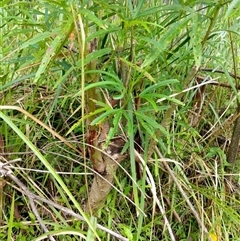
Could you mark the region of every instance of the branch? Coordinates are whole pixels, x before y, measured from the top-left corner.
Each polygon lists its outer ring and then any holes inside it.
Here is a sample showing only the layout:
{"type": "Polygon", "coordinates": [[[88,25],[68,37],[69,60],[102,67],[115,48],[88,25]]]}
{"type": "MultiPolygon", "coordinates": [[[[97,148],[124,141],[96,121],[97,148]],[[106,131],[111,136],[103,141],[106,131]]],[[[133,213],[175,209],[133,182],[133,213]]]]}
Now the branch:
{"type": "MultiPolygon", "coordinates": [[[[186,193],[183,189],[176,176],[169,166],[165,158],[164,159],[161,153],[157,147],[158,146],[155,146],[155,150],[157,154],[162,161],[164,166],[173,180],[176,185],[182,196],[185,200],[189,207],[192,213],[196,219],[198,223],[198,224],[202,229],[205,234],[208,235],[208,231],[206,227],[200,218],[200,216],[198,212],[196,210],[193,205],[190,201],[189,198],[186,193]]],[[[209,241],[213,241],[212,240],[209,236],[208,239],[209,241]]]]}
{"type": "MultiPolygon", "coordinates": [[[[210,72],[215,73],[219,73],[224,74],[226,73],[222,70],[218,70],[209,68],[202,68],[198,71],[210,72]]],[[[240,76],[234,74],[230,72],[227,73],[231,76],[231,77],[236,78],[240,80],[240,76]]]]}
{"type": "MultiPolygon", "coordinates": [[[[37,200],[52,206],[61,211],[82,221],[86,221],[81,215],[77,214],[73,211],[58,204],[46,199],[34,194],[16,177],[11,170],[10,162],[11,163],[15,162],[15,160],[4,163],[3,164],[0,160],[0,176],[7,176],[18,185],[24,194],[29,198],[32,210],[35,215],[41,226],[45,232],[48,232],[47,229],[41,219],[39,220],[38,218],[39,216],[37,212],[34,204],[33,204],[35,200],[37,200]]],[[[107,232],[108,233],[119,240],[124,241],[129,241],[128,239],[113,231],[104,227],[103,225],[97,224],[96,227],[103,231],[107,232]]],[[[53,241],[56,239],[51,239],[51,241],[53,241]]]]}
{"type": "MultiPolygon", "coordinates": [[[[26,186],[17,178],[13,175],[11,170],[10,167],[10,163],[12,163],[20,160],[18,159],[12,161],[3,163],[1,161],[0,164],[0,172],[1,176],[7,176],[11,178],[24,192],[25,194],[29,199],[30,205],[33,212],[40,225],[42,229],[45,233],[49,232],[48,228],[46,226],[38,213],[37,209],[34,202],[34,196],[26,186]]],[[[57,241],[50,235],[49,234],[49,239],[52,241],[57,241]]],[[[7,161],[5,158],[1,157],[0,159],[7,161]]]]}

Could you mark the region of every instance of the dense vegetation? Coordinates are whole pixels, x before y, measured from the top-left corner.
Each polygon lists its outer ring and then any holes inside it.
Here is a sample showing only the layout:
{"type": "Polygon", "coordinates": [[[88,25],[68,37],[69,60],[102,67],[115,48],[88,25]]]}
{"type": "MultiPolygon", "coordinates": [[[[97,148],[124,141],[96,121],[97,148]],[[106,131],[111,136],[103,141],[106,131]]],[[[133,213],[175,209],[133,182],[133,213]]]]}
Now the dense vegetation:
{"type": "Polygon", "coordinates": [[[61,0],[31,1],[3,0],[0,4],[1,41],[0,46],[0,162],[0,240],[135,240],[188,240],[235,241],[240,239],[240,178],[239,140],[240,134],[239,63],[240,29],[239,14],[240,4],[238,0],[199,1],[189,0],[158,1],[130,0],[122,1],[106,0],[87,1],[61,0]]]}

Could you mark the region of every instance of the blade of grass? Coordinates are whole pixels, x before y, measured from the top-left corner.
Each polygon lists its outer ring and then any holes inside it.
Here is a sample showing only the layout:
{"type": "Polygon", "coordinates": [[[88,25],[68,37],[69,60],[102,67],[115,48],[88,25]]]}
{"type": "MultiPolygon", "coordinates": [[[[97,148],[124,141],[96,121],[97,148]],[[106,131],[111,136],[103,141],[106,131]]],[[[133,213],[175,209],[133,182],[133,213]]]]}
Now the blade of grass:
{"type": "Polygon", "coordinates": [[[13,233],[13,229],[14,225],[13,224],[14,220],[14,216],[15,202],[15,191],[14,191],[12,196],[11,199],[12,197],[11,209],[10,213],[10,217],[8,221],[8,232],[7,241],[11,241],[12,239],[13,233]]]}
{"type": "Polygon", "coordinates": [[[0,111],[0,118],[2,118],[9,126],[25,143],[33,152],[39,159],[44,165],[48,170],[54,178],[59,184],[68,196],[80,213],[84,218],[89,226],[93,231],[98,239],[101,240],[92,226],[88,218],[83,211],[79,204],[70,191],[62,180],[58,173],[57,173],[45,158],[36,147],[36,146],[33,145],[31,141],[26,138],[26,137],[11,120],[11,119],[0,111]]]}

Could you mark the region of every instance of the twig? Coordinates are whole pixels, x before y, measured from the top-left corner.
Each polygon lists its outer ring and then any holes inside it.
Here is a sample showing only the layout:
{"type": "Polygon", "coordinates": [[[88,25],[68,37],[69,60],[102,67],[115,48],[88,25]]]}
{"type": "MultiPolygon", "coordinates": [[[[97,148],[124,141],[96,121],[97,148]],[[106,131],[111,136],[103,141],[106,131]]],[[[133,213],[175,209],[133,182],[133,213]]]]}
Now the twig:
{"type": "MultiPolygon", "coordinates": [[[[9,163],[4,163],[0,162],[0,172],[2,176],[7,176],[11,178],[24,192],[25,194],[29,199],[31,208],[42,229],[45,233],[49,232],[48,228],[46,226],[37,211],[34,201],[35,195],[31,193],[29,189],[16,177],[13,175],[9,165],[6,165],[9,163]]],[[[49,234],[49,239],[52,241],[57,241],[50,235],[49,234]]],[[[12,162],[16,162],[16,160],[12,160],[14,161],[9,161],[12,162]]]]}
{"type": "Polygon", "coordinates": [[[51,133],[53,136],[57,138],[64,143],[73,150],[77,153],[81,155],[82,154],[80,150],[79,150],[75,147],[67,140],[52,129],[47,125],[31,114],[25,110],[17,106],[4,105],[0,105],[0,110],[15,110],[20,112],[28,117],[51,133]]]}
{"type": "Polygon", "coordinates": [[[157,195],[155,183],[153,179],[152,175],[149,169],[144,160],[139,153],[135,150],[135,154],[136,160],[139,160],[146,170],[149,180],[147,180],[148,183],[151,188],[151,189],[153,196],[153,213],[152,218],[154,218],[155,207],[157,203],[157,205],[162,215],[166,226],[168,230],[171,240],[174,241],[176,240],[174,235],[170,224],[165,212],[164,207],[160,202],[158,198],[157,199],[157,195]]]}
{"type": "MultiPolygon", "coordinates": [[[[222,70],[213,69],[209,68],[202,68],[198,71],[210,72],[215,73],[219,73],[224,74],[226,73],[222,70]]],[[[231,77],[236,78],[240,80],[240,76],[234,74],[230,72],[227,73],[231,76],[231,77]]]]}
{"type": "MultiPolygon", "coordinates": [[[[7,176],[18,185],[25,195],[29,198],[32,210],[34,213],[42,228],[45,226],[42,221],[37,212],[35,207],[34,200],[37,200],[52,206],[61,211],[82,221],[86,221],[81,215],[77,214],[73,211],[58,204],[46,199],[32,193],[11,171],[11,166],[7,165],[4,163],[0,162],[0,172],[1,176],[7,176]],[[40,220],[38,218],[39,216],[40,220]]],[[[119,240],[124,241],[128,241],[130,240],[113,231],[104,227],[103,225],[97,224],[96,227],[103,231],[104,231],[115,237],[119,240]]],[[[46,227],[44,227],[43,231],[48,232],[46,227]]],[[[56,239],[50,239],[53,241],[56,239]]]]}
{"type": "MultiPolygon", "coordinates": [[[[167,170],[169,174],[175,183],[178,189],[188,205],[190,209],[197,221],[199,225],[202,229],[205,234],[208,235],[208,231],[207,229],[200,218],[198,212],[197,212],[192,204],[189,199],[186,193],[183,189],[176,177],[172,170],[170,168],[168,164],[164,159],[162,156],[162,155],[157,147],[155,147],[155,150],[158,156],[163,160],[163,164],[164,166],[167,170]]],[[[208,237],[209,241],[212,241],[210,237],[208,237]]]]}
{"type": "MultiPolygon", "coordinates": [[[[29,194],[31,194],[30,191],[29,193],[25,193],[29,199],[31,208],[40,225],[42,229],[45,233],[49,232],[49,231],[46,226],[43,222],[39,214],[38,213],[38,212],[35,205],[34,200],[29,194]]],[[[49,239],[52,241],[57,241],[50,235],[49,234],[49,239]]]]}
{"type": "MultiPolygon", "coordinates": [[[[232,89],[232,86],[230,84],[218,82],[219,81],[211,81],[211,80],[213,79],[209,76],[206,77],[204,76],[197,75],[196,78],[198,81],[200,85],[200,83],[204,83],[206,84],[206,83],[205,81],[207,80],[208,81],[210,80],[210,82],[207,83],[207,84],[213,85],[217,85],[218,86],[227,88],[232,89]]],[[[235,86],[235,88],[239,90],[240,88],[240,86],[235,86]]],[[[239,77],[240,79],[240,76],[236,76],[237,79],[239,77]]]]}

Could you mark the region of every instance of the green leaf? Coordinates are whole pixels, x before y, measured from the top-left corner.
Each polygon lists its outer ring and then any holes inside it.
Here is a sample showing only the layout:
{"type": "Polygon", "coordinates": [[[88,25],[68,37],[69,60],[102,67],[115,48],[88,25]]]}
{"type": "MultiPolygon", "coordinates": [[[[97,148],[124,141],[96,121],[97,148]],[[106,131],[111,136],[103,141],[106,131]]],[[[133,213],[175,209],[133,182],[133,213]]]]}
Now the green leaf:
{"type": "Polygon", "coordinates": [[[150,135],[154,135],[155,137],[155,130],[160,129],[161,132],[166,136],[168,136],[168,132],[159,124],[150,116],[144,115],[140,112],[138,111],[136,111],[135,114],[138,120],[142,122],[144,129],[145,127],[147,131],[148,130],[150,135]],[[152,129],[154,130],[151,130],[152,129]],[[152,131],[149,131],[150,130],[152,131]]]}
{"type": "Polygon", "coordinates": [[[170,80],[166,80],[160,81],[152,85],[151,85],[143,90],[140,94],[139,96],[141,97],[145,94],[150,92],[155,91],[160,87],[169,85],[170,84],[178,83],[180,82],[176,79],[168,79],[170,80]]]}
{"type": "Polygon", "coordinates": [[[92,83],[90,84],[85,87],[84,90],[85,91],[89,90],[89,89],[98,87],[103,88],[107,88],[108,86],[112,86],[116,87],[116,90],[121,91],[122,87],[122,85],[117,83],[113,81],[98,81],[100,82],[92,83]]]}
{"type": "Polygon", "coordinates": [[[139,11],[137,16],[134,17],[137,18],[142,18],[146,16],[153,15],[157,13],[163,9],[163,6],[161,5],[157,6],[155,6],[153,7],[147,8],[140,12],[139,14],[139,11]]]}
{"type": "Polygon", "coordinates": [[[158,141],[154,130],[145,122],[143,118],[139,117],[141,118],[138,118],[138,120],[140,124],[151,137],[156,141],[158,141]]]}
{"type": "Polygon", "coordinates": [[[54,33],[55,32],[59,31],[59,29],[58,29],[53,32],[46,32],[40,33],[35,36],[21,45],[19,50],[25,49],[26,48],[37,43],[46,39],[47,38],[51,37],[54,33]]]}
{"type": "Polygon", "coordinates": [[[128,241],[132,241],[133,240],[133,236],[132,231],[127,225],[123,224],[120,223],[118,226],[123,229],[123,232],[125,236],[130,240],[128,241]]]}
{"type": "Polygon", "coordinates": [[[127,27],[130,28],[132,26],[141,26],[139,25],[143,26],[148,33],[151,33],[151,29],[147,26],[150,25],[155,25],[154,23],[140,20],[133,20],[129,22],[127,22],[127,27]]]}
{"type": "Polygon", "coordinates": [[[127,129],[127,135],[129,136],[133,135],[133,131],[132,133],[133,127],[133,123],[128,113],[124,111],[123,114],[127,121],[127,125],[126,123],[127,129]]]}
{"type": "Polygon", "coordinates": [[[0,2],[0,7],[4,7],[4,5],[6,5],[12,0],[3,0],[1,4],[0,2]]]}
{"type": "Polygon", "coordinates": [[[15,86],[13,85],[20,83],[18,82],[23,82],[25,80],[29,80],[27,79],[31,78],[35,76],[35,73],[31,73],[33,74],[24,75],[18,78],[11,81],[6,82],[6,84],[2,85],[0,85],[0,91],[1,91],[11,86],[15,86]]]}
{"type": "Polygon", "coordinates": [[[153,45],[154,51],[155,52],[152,52],[148,55],[146,56],[145,60],[142,65],[143,68],[150,65],[150,64],[158,58],[159,58],[162,52],[166,50],[169,44],[174,38],[178,36],[179,32],[183,29],[186,28],[188,22],[191,18],[190,17],[186,17],[185,19],[174,22],[161,36],[159,40],[157,40],[145,37],[141,37],[140,39],[141,39],[147,43],[147,44],[150,43],[153,45]],[[178,31],[175,30],[177,29],[178,31]]]}
{"type": "Polygon", "coordinates": [[[195,61],[195,64],[197,68],[201,66],[202,58],[202,30],[201,32],[202,26],[202,19],[200,15],[195,13],[192,16],[192,30],[190,34],[191,38],[191,41],[193,49],[193,53],[195,61]]]}
{"type": "Polygon", "coordinates": [[[116,133],[117,130],[120,122],[120,120],[122,116],[122,111],[120,108],[119,110],[114,116],[112,121],[112,125],[113,125],[110,129],[106,139],[106,143],[104,144],[104,148],[108,146],[109,144],[109,143],[116,133]]]}
{"type": "Polygon", "coordinates": [[[147,78],[151,81],[155,83],[156,82],[155,80],[151,75],[151,74],[141,67],[140,67],[133,63],[122,58],[120,58],[121,61],[125,63],[129,66],[133,68],[134,69],[135,69],[140,73],[141,73],[147,78]]]}
{"type": "Polygon", "coordinates": [[[231,17],[235,15],[238,15],[239,17],[240,4],[240,0],[234,0],[232,1],[231,1],[228,7],[227,11],[225,15],[225,18],[227,18],[231,17]]]}
{"type": "Polygon", "coordinates": [[[84,117],[79,119],[76,123],[74,123],[66,134],[67,137],[72,131],[73,131],[83,124],[83,121],[93,116],[95,116],[100,113],[103,112],[105,112],[109,110],[109,109],[113,110],[109,107],[111,106],[106,105],[102,108],[97,108],[96,111],[92,112],[88,113],[90,114],[84,115],[84,117]]]}
{"type": "Polygon", "coordinates": [[[31,222],[34,223],[36,221],[36,217],[35,216],[32,212],[28,212],[31,222]]]}
{"type": "Polygon", "coordinates": [[[156,101],[158,103],[159,103],[166,100],[176,103],[176,104],[184,106],[185,104],[179,100],[171,96],[169,96],[161,94],[155,94],[151,96],[153,96],[155,97],[155,96],[159,98],[161,98],[156,101]]]}
{"type": "MultiPolygon", "coordinates": [[[[84,64],[86,65],[93,61],[98,59],[112,52],[112,49],[110,48],[106,48],[98,50],[92,52],[88,54],[84,60],[84,64]]],[[[78,62],[81,63],[81,61],[78,62]]]]}
{"type": "Polygon", "coordinates": [[[110,110],[109,110],[102,114],[98,117],[93,120],[90,124],[92,125],[96,125],[102,123],[105,119],[110,117],[119,111],[119,109],[112,109],[110,110]]]}
{"type": "Polygon", "coordinates": [[[105,110],[112,109],[109,105],[104,102],[96,100],[97,99],[92,99],[90,100],[94,102],[96,106],[99,106],[104,107],[105,110]]]}
{"type": "Polygon", "coordinates": [[[142,8],[144,3],[145,3],[145,0],[139,0],[137,4],[137,6],[135,10],[134,11],[133,18],[136,18],[142,8]]]}
{"type": "Polygon", "coordinates": [[[87,18],[93,22],[98,26],[101,28],[106,29],[107,29],[107,22],[106,22],[102,20],[97,17],[96,17],[95,13],[89,10],[85,9],[81,9],[78,11],[87,17],[87,18]]]}
{"type": "Polygon", "coordinates": [[[158,107],[155,100],[154,100],[152,95],[151,94],[147,95],[149,96],[145,95],[140,98],[145,99],[152,105],[152,106],[154,110],[154,111],[158,111],[158,107]]]}
{"type": "Polygon", "coordinates": [[[59,52],[65,41],[68,37],[73,27],[73,22],[71,18],[64,26],[64,31],[59,31],[58,35],[56,36],[51,44],[46,51],[46,52],[37,71],[34,79],[34,83],[38,82],[38,81],[40,78],[46,71],[49,66],[49,63],[56,58],[56,54],[59,52]]]}
{"type": "MultiPolygon", "coordinates": [[[[57,181],[69,198],[73,203],[79,212],[84,218],[84,219],[92,230],[93,230],[94,233],[96,231],[95,230],[90,223],[88,218],[80,206],[79,202],[76,201],[76,200],[62,179],[56,171],[52,166],[41,153],[37,148],[22,132],[12,121],[12,120],[1,111],[0,112],[0,118],[3,119],[4,123],[5,121],[9,127],[18,135],[33,152],[39,159],[44,165],[56,181],[57,181]]],[[[97,237],[97,234],[95,233],[96,235],[97,237]]]]}
{"type": "MultiPolygon", "coordinates": [[[[83,231],[74,229],[70,227],[62,227],[58,229],[53,231],[45,232],[45,233],[41,235],[36,238],[32,239],[32,241],[43,241],[49,239],[49,236],[58,236],[67,238],[64,240],[70,240],[72,239],[67,239],[68,236],[79,236],[79,239],[76,240],[89,240],[84,236],[83,231]]],[[[97,239],[100,240],[100,238],[97,239]]],[[[59,239],[61,239],[60,237],[59,239]]],[[[75,240],[77,239],[73,239],[75,240]]]]}
{"type": "Polygon", "coordinates": [[[106,29],[101,29],[92,33],[88,33],[91,34],[86,38],[86,42],[88,42],[93,39],[96,38],[100,38],[98,37],[105,36],[107,34],[119,31],[119,27],[111,26],[113,27],[110,27],[106,29]]]}
{"type": "MultiPolygon", "coordinates": [[[[7,241],[11,241],[12,239],[13,234],[14,220],[14,214],[16,202],[15,197],[15,191],[13,191],[11,203],[11,209],[10,211],[7,226],[8,224],[7,234],[8,238],[7,236],[7,241]]],[[[0,198],[2,199],[3,198],[2,194],[3,196],[3,189],[2,191],[3,186],[1,188],[0,198]]],[[[1,211],[2,211],[4,207],[2,207],[3,202],[2,201],[1,199],[1,211]]],[[[1,183],[3,182],[2,177],[0,180],[1,183]]],[[[2,185],[4,184],[0,184],[2,185]]],[[[2,216],[2,214],[0,215],[2,216]]],[[[2,221],[2,217],[1,218],[2,221]]]]}
{"type": "MultiPolygon", "coordinates": [[[[95,236],[96,230],[94,233],[89,227],[88,230],[86,240],[91,241],[95,241],[95,236]]],[[[92,225],[94,228],[95,229],[96,229],[97,221],[96,217],[92,216],[90,219],[90,221],[92,225]]]]}
{"type": "MultiPolygon", "coordinates": [[[[122,81],[120,80],[118,76],[108,72],[100,70],[88,70],[90,71],[86,71],[85,74],[99,74],[103,75],[103,80],[104,78],[104,76],[111,77],[106,79],[110,79],[108,80],[101,81],[92,83],[85,86],[84,91],[86,91],[92,88],[98,88],[96,87],[102,88],[106,88],[106,89],[110,88],[110,87],[114,89],[114,91],[117,91],[122,94],[120,96],[125,94],[126,92],[126,90],[124,86],[122,81]]],[[[83,91],[79,90],[74,96],[74,98],[81,95],[83,91]]]]}
{"type": "Polygon", "coordinates": [[[232,77],[230,76],[228,71],[224,65],[223,68],[227,81],[231,87],[234,93],[237,97],[240,102],[240,98],[238,92],[236,88],[236,86],[234,82],[232,77]]]}
{"type": "Polygon", "coordinates": [[[119,83],[117,84],[122,84],[122,86],[123,86],[122,82],[119,78],[117,74],[101,70],[88,70],[84,73],[89,74],[95,74],[97,73],[102,75],[105,76],[111,77],[111,79],[115,80],[115,82],[119,83]]]}

